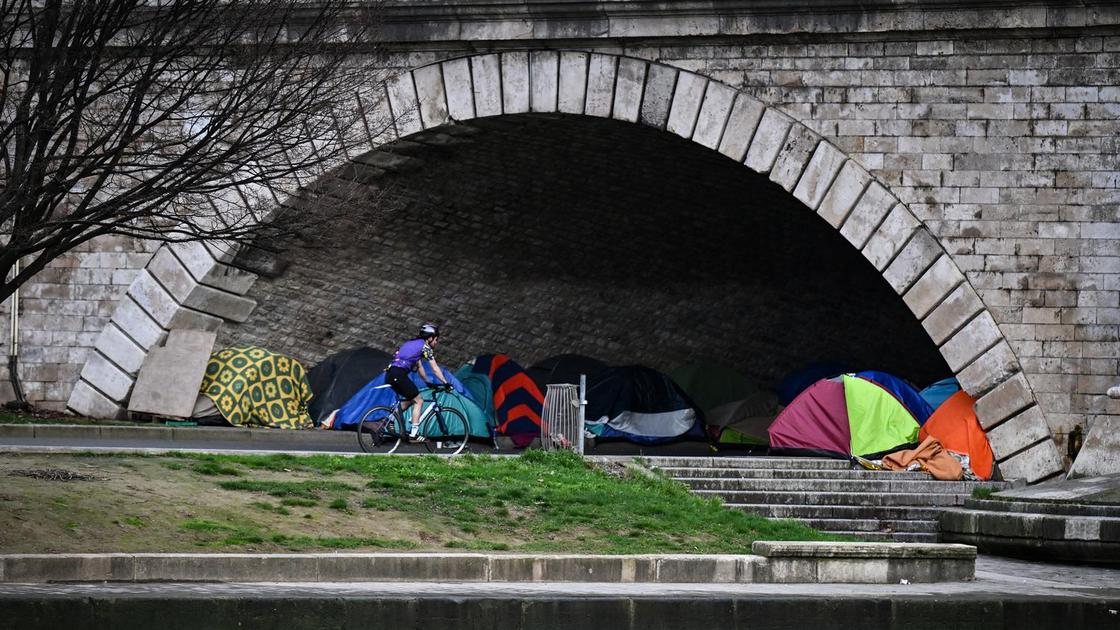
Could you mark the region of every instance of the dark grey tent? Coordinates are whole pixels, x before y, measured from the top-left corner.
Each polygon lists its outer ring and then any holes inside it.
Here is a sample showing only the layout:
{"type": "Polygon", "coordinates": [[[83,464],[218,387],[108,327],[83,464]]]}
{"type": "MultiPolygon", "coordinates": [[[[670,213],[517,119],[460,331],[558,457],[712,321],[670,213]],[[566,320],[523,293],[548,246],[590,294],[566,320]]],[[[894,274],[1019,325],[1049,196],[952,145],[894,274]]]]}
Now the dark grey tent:
{"type": "Polygon", "coordinates": [[[592,357],[578,354],[563,354],[550,357],[538,362],[526,370],[526,371],[543,392],[547,384],[559,384],[563,383],[578,384],[580,375],[584,374],[591,380],[608,367],[605,363],[592,357]]]}
{"type": "Polygon", "coordinates": [[[668,375],[644,366],[609,367],[599,373],[588,385],[585,428],[600,438],[617,438],[641,444],[659,444],[683,438],[704,439],[702,414],[684,392],[668,375]]]}
{"type": "Polygon", "coordinates": [[[330,355],[307,372],[307,379],[314,395],[309,405],[309,413],[317,426],[334,410],[340,408],[364,386],[383,372],[393,357],[388,353],[368,347],[356,347],[330,355]]]}

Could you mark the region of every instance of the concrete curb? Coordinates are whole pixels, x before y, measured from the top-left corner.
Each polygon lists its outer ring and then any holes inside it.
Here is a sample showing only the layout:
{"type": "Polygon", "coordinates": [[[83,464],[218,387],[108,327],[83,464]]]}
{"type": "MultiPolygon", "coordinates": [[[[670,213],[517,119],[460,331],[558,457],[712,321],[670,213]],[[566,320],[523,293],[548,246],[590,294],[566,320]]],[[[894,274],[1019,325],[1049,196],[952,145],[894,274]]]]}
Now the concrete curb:
{"type": "Polygon", "coordinates": [[[386,582],[409,581],[472,582],[659,582],[732,583],[753,581],[755,564],[763,559],[756,556],[618,556],[489,554],[341,553],[337,554],[94,554],[16,555],[0,556],[0,581],[20,583],[73,582],[199,582],[386,582]]]}
{"type": "MultiPolygon", "coordinates": [[[[0,439],[109,441],[122,442],[139,441],[168,443],[168,449],[181,450],[174,444],[244,443],[246,449],[271,446],[320,448],[325,449],[347,449],[341,451],[331,450],[313,451],[317,454],[329,453],[358,452],[355,434],[350,431],[313,429],[299,430],[288,430],[253,427],[191,427],[38,424],[0,424],[0,439]]],[[[522,449],[515,447],[510,437],[500,436],[496,439],[496,454],[520,453],[522,449]]],[[[539,447],[539,440],[535,438],[530,447],[539,447]]]]}
{"type": "Polygon", "coordinates": [[[352,446],[356,444],[354,433],[344,431],[310,430],[293,431],[261,428],[225,427],[189,427],[89,425],[25,424],[0,424],[0,438],[45,439],[124,440],[205,442],[210,441],[282,444],[304,444],[352,446]]]}
{"type": "Polygon", "coordinates": [[[755,544],[755,551],[769,555],[642,555],[628,556],[464,553],[460,554],[411,553],[253,554],[16,554],[0,556],[0,583],[90,582],[589,582],[612,583],[880,583],[957,581],[974,577],[975,548],[959,545],[921,545],[858,543],[817,543],[816,554],[804,543],[775,543],[755,544]],[[859,546],[859,551],[845,552],[837,548],[859,546]],[[901,547],[923,548],[910,553],[901,547]]]}

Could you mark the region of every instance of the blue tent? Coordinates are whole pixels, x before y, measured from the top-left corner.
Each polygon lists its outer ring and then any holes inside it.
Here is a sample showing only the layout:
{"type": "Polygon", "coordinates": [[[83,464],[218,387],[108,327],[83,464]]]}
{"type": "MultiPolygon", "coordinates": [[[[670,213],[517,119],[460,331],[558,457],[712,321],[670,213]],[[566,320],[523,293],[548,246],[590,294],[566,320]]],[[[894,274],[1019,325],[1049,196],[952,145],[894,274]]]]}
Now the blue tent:
{"type": "Polygon", "coordinates": [[[961,389],[960,385],[956,378],[950,377],[936,382],[921,390],[920,394],[925,401],[935,410],[943,404],[948,398],[961,389]]]}
{"type": "Polygon", "coordinates": [[[920,394],[918,390],[902,379],[886,372],[870,370],[856,373],[856,376],[872,381],[892,393],[903,405],[917,421],[919,425],[923,425],[932,413],[933,409],[920,394]]]}
{"type": "Polygon", "coordinates": [[[818,381],[822,379],[835,377],[841,374],[853,372],[851,367],[844,363],[832,361],[811,364],[792,372],[783,377],[775,387],[780,404],[788,406],[799,394],[818,381]]]}
{"type": "MultiPolygon", "coordinates": [[[[397,394],[390,388],[378,388],[385,383],[385,376],[383,372],[368,383],[356,394],[340,408],[332,427],[334,429],[343,429],[358,424],[366,412],[375,407],[394,405],[398,400],[397,394]]],[[[440,395],[440,402],[443,406],[455,408],[466,415],[470,426],[472,437],[492,438],[492,430],[486,420],[487,414],[465,387],[447,368],[440,366],[455,391],[440,395]],[[476,418],[482,418],[481,423],[476,418]]],[[[424,383],[417,372],[412,372],[409,376],[426,397],[430,397],[424,383]]]]}

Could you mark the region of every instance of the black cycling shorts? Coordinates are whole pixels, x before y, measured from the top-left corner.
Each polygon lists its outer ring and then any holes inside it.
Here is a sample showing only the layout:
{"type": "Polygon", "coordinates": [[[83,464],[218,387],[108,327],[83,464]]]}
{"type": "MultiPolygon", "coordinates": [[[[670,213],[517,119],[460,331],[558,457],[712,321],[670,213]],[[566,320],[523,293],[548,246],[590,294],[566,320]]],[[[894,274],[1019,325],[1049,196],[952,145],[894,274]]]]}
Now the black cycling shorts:
{"type": "Polygon", "coordinates": [[[390,366],[386,372],[386,382],[398,395],[407,400],[414,400],[419,394],[419,390],[410,377],[409,371],[403,368],[396,366],[390,366]]]}

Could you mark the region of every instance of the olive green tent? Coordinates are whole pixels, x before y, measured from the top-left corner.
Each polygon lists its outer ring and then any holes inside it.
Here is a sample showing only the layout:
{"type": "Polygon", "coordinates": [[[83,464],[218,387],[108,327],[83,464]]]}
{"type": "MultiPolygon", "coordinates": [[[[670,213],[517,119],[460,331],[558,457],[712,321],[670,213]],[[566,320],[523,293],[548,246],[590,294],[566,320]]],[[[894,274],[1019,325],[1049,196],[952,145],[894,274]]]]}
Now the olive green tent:
{"type": "Polygon", "coordinates": [[[703,412],[705,423],[710,427],[721,428],[719,442],[726,444],[747,444],[768,445],[767,428],[778,412],[777,398],[775,394],[740,372],[714,362],[699,362],[678,368],[670,373],[671,377],[703,412]]]}

